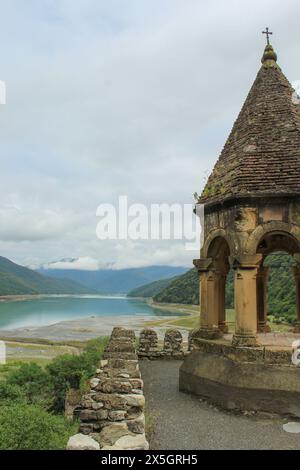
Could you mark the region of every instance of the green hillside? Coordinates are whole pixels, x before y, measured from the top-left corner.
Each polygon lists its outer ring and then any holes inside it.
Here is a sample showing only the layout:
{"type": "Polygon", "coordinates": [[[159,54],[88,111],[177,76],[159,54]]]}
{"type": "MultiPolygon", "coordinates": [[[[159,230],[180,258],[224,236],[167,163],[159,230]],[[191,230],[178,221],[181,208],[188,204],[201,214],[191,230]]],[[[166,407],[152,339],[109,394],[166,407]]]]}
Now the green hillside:
{"type": "Polygon", "coordinates": [[[73,281],[66,279],[56,279],[45,276],[37,272],[22,266],[16,264],[4,257],[0,257],[0,296],[11,295],[23,295],[46,294],[87,294],[93,291],[73,281]]]}
{"type": "Polygon", "coordinates": [[[296,289],[294,277],[292,271],[292,267],[295,263],[294,260],[290,256],[282,254],[272,255],[267,258],[265,265],[270,267],[268,289],[268,296],[269,314],[273,315],[277,318],[283,318],[291,323],[295,323],[296,311],[296,289]]]}
{"type": "MultiPolygon", "coordinates": [[[[152,297],[156,302],[167,303],[177,303],[197,305],[199,304],[199,286],[198,275],[195,268],[190,270],[185,274],[175,279],[170,281],[169,285],[165,288],[161,285],[160,291],[152,297]]],[[[226,308],[230,309],[234,308],[234,294],[233,271],[231,270],[228,275],[226,285],[226,308]]],[[[157,289],[160,287],[157,284],[157,289]]],[[[144,286],[145,289],[148,286],[144,286]]]]}
{"type": "Polygon", "coordinates": [[[172,278],[155,281],[132,290],[128,294],[129,297],[137,297],[148,298],[153,297],[160,293],[163,289],[167,288],[174,280],[178,278],[177,276],[172,278]]]}
{"type": "MultiPolygon", "coordinates": [[[[269,266],[270,270],[269,274],[268,291],[268,314],[273,316],[277,319],[287,321],[294,324],[296,316],[296,298],[295,285],[292,270],[294,262],[290,256],[281,253],[277,253],[266,257],[265,266],[269,266]]],[[[155,289],[161,291],[153,295],[153,300],[157,302],[166,303],[199,304],[199,293],[198,276],[195,268],[174,279],[171,279],[169,284],[166,286],[161,282],[156,282],[155,289]]],[[[234,294],[233,271],[231,270],[228,276],[226,286],[226,308],[230,309],[234,308],[234,294]]],[[[140,296],[142,291],[149,293],[151,290],[150,286],[145,286],[139,290],[140,296]]]]}
{"type": "Polygon", "coordinates": [[[188,271],[188,272],[174,280],[165,288],[162,288],[160,292],[152,298],[157,302],[168,303],[199,304],[199,286],[198,275],[196,269],[192,269],[188,271]]]}

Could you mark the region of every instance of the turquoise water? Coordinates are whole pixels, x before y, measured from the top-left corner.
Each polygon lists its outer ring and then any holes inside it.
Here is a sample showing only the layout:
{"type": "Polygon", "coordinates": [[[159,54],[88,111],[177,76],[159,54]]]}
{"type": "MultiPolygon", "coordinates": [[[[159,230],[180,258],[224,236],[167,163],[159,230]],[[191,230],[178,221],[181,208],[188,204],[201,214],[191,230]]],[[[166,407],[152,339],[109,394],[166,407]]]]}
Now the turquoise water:
{"type": "Polygon", "coordinates": [[[10,329],[21,328],[31,326],[40,327],[67,320],[73,320],[86,317],[97,316],[142,315],[146,316],[161,315],[172,315],[172,311],[168,312],[156,309],[152,307],[142,300],[131,299],[124,297],[90,296],[70,296],[58,297],[47,297],[34,299],[18,300],[6,302],[0,302],[0,329],[10,329]]]}

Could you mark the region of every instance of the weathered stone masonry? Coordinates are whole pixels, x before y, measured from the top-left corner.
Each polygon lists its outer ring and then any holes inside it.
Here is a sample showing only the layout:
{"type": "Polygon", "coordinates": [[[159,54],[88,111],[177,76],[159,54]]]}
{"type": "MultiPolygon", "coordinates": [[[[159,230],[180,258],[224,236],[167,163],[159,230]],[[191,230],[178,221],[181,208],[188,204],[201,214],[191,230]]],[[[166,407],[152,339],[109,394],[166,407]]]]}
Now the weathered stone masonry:
{"type": "Polygon", "coordinates": [[[300,391],[299,372],[286,352],[276,351],[260,346],[261,334],[270,331],[267,321],[267,292],[268,270],[264,263],[269,254],[281,250],[294,257],[295,266],[294,271],[297,301],[296,305],[297,319],[295,333],[300,333],[300,107],[297,100],[293,100],[294,90],[277,64],[277,55],[269,43],[262,56],[262,65],[239,115],[200,197],[197,202],[204,205],[204,235],[199,259],[193,261],[199,275],[200,303],[200,328],[193,333],[193,349],[180,368],[179,390],[195,393],[228,409],[257,410],[300,417],[300,391]],[[231,267],[234,272],[235,311],[235,330],[231,345],[226,345],[226,338],[222,338],[227,331],[225,304],[225,281],[231,267]]]}
{"type": "Polygon", "coordinates": [[[163,349],[159,348],[158,340],[158,336],[155,330],[149,328],[145,328],[145,329],[141,331],[139,339],[138,355],[141,360],[145,358],[153,360],[156,359],[173,359],[181,360],[185,357],[187,353],[183,349],[183,340],[181,332],[178,330],[173,328],[166,330],[163,343],[163,349]]]}
{"type": "Polygon", "coordinates": [[[137,356],[135,348],[135,335],[133,331],[122,328],[114,328],[99,369],[96,374],[90,381],[90,391],[82,397],[81,405],[79,434],[70,438],[67,449],[132,450],[138,449],[145,450],[149,448],[145,435],[145,422],[144,411],[145,401],[143,393],[143,383],[139,369],[137,356]]]}
{"type": "Polygon", "coordinates": [[[264,263],[267,256],[274,251],[284,251],[294,257],[296,267],[294,271],[297,295],[297,322],[295,331],[300,333],[300,136],[300,105],[292,99],[294,90],[277,64],[277,55],[269,43],[264,52],[259,72],[215,166],[198,201],[204,205],[204,242],[200,252],[200,258],[193,261],[199,273],[201,324],[197,337],[214,339],[223,335],[226,330],[225,303],[225,283],[230,267],[234,269],[235,305],[236,320],[233,346],[257,346],[256,333],[268,333],[266,296],[267,288],[268,270],[264,263]]]}

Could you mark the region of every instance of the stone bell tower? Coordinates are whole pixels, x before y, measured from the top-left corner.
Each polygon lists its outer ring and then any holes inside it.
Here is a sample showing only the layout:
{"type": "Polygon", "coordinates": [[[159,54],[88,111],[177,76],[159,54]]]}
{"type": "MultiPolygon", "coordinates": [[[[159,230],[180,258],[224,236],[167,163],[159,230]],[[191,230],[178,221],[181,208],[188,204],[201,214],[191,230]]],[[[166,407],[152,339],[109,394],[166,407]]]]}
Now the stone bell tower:
{"type": "Polygon", "coordinates": [[[263,264],[266,256],[273,251],[284,251],[294,256],[297,263],[294,272],[297,291],[297,320],[296,331],[300,333],[300,107],[295,92],[277,64],[277,56],[268,40],[262,59],[262,65],[220,156],[199,199],[198,204],[204,204],[205,214],[204,245],[201,249],[200,259],[193,261],[199,273],[200,285],[200,328],[195,334],[200,338],[214,339],[221,336],[226,330],[225,307],[225,282],[230,266],[234,269],[235,304],[236,320],[233,346],[253,346],[257,344],[255,333],[268,331],[266,323],[266,290],[268,270],[263,264]]]}

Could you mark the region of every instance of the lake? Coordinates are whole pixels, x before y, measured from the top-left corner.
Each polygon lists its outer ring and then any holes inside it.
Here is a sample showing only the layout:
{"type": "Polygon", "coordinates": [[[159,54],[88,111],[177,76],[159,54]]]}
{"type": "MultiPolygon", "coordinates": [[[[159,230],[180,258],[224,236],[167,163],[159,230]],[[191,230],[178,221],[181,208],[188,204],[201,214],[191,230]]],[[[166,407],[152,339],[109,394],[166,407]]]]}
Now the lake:
{"type": "Polygon", "coordinates": [[[0,329],[5,330],[32,326],[37,327],[45,326],[62,321],[79,319],[92,316],[99,317],[120,316],[124,315],[131,316],[139,315],[150,316],[165,316],[172,315],[176,312],[160,310],[148,305],[145,301],[123,297],[95,296],[52,296],[33,299],[19,300],[4,302],[0,302],[0,329]]]}

